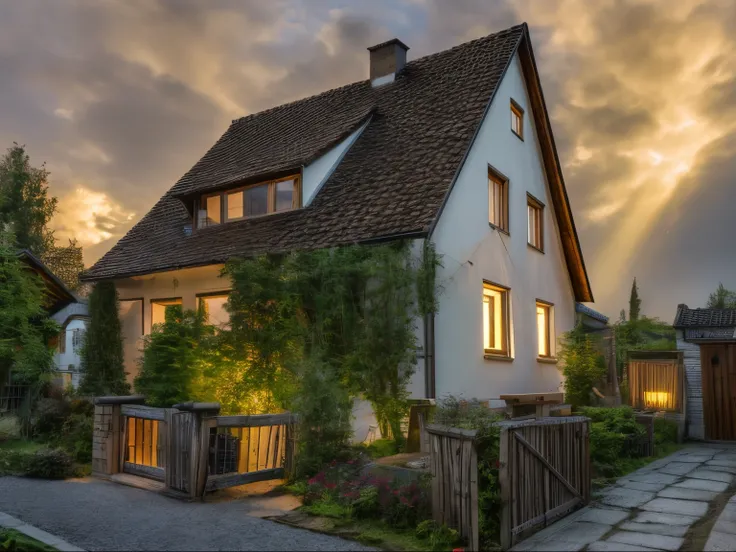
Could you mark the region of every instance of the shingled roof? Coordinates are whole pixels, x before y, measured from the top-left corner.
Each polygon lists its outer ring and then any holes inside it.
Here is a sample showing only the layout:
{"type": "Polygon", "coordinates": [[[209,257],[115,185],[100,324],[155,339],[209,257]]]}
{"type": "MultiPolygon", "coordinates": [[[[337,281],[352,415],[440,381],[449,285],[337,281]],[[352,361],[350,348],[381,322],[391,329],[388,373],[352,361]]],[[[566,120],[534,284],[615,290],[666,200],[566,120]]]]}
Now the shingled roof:
{"type": "Polygon", "coordinates": [[[702,308],[690,309],[687,305],[681,304],[678,307],[677,312],[673,326],[676,328],[736,328],[736,309],[730,309],[702,308]]]}
{"type": "Polygon", "coordinates": [[[151,211],[84,275],[83,280],[111,279],[224,262],[231,257],[383,240],[400,237],[422,237],[430,234],[487,108],[514,54],[521,51],[526,80],[540,91],[531,95],[540,121],[536,121],[540,141],[549,142],[544,164],[559,176],[549,179],[565,252],[577,301],[593,301],[541,93],[526,23],[432,55],[408,62],[393,83],[375,88],[366,80],[235,120],[218,142],[164,195],[151,211]],[[191,231],[191,198],[205,192],[295,172],[339,142],[368,120],[369,123],[308,207],[297,210],[191,231]]]}

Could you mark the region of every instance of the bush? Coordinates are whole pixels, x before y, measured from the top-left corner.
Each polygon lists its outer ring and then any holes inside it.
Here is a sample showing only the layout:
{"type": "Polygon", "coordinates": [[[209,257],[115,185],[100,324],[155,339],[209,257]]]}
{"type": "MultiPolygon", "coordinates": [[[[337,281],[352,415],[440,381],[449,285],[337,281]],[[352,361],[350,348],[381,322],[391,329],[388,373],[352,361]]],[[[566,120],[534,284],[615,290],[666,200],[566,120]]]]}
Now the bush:
{"type": "Polygon", "coordinates": [[[673,444],[678,442],[678,425],[675,421],[663,418],[654,418],[654,433],[655,445],[673,444]]]}
{"type": "Polygon", "coordinates": [[[592,388],[600,383],[606,375],[605,359],[598,351],[591,335],[587,334],[581,324],[574,329],[564,334],[561,341],[562,345],[559,355],[564,364],[563,373],[565,377],[564,387],[565,391],[565,401],[575,406],[582,406],[589,405],[591,401],[592,388]]]}
{"type": "Polygon", "coordinates": [[[399,451],[399,444],[394,439],[377,439],[365,447],[368,454],[371,458],[381,458],[396,455],[399,451]]]}
{"type": "Polygon", "coordinates": [[[91,463],[92,459],[92,451],[94,419],[92,415],[81,413],[72,414],[66,419],[62,428],[62,434],[59,443],[65,450],[71,454],[75,461],[82,463],[91,463]]]}
{"type": "Polygon", "coordinates": [[[13,439],[16,439],[20,437],[20,425],[17,417],[13,415],[9,415],[7,416],[0,416],[0,442],[13,439]]]}
{"type": "Polygon", "coordinates": [[[71,410],[69,402],[63,398],[50,397],[41,399],[37,402],[31,418],[32,430],[32,437],[43,440],[50,440],[57,439],[61,433],[65,421],[71,410]]]}
{"type": "Polygon", "coordinates": [[[23,474],[29,477],[49,479],[62,479],[72,474],[72,460],[66,452],[56,449],[43,449],[29,455],[26,455],[23,461],[23,474]]]}
{"type": "Polygon", "coordinates": [[[580,409],[581,414],[591,419],[590,448],[590,457],[597,474],[604,477],[613,477],[624,474],[630,467],[628,460],[638,457],[637,447],[627,446],[631,439],[642,437],[647,433],[644,426],[636,422],[634,410],[630,407],[625,406],[616,408],[594,407],[588,407],[580,409]]]}

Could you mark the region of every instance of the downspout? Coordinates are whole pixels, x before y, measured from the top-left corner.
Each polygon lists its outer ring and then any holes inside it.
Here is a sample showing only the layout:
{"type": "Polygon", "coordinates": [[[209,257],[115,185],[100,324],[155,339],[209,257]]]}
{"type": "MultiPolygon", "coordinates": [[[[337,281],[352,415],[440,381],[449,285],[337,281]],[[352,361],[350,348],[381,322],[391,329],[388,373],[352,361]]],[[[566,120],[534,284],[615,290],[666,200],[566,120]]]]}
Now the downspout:
{"type": "MultiPolygon", "coordinates": [[[[423,331],[424,336],[425,392],[426,398],[432,399],[436,399],[435,362],[435,334],[434,330],[435,314],[432,312],[424,315],[423,331]]],[[[422,255],[426,255],[426,249],[424,246],[422,255]]],[[[428,238],[425,238],[426,245],[428,238]]]]}

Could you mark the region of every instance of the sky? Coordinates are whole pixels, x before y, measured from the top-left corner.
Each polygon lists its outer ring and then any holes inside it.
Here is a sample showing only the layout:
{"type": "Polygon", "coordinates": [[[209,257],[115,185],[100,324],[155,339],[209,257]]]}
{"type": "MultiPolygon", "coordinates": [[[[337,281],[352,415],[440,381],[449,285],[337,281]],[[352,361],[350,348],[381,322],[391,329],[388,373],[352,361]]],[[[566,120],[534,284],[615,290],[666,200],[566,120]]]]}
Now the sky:
{"type": "Polygon", "coordinates": [[[84,246],[87,265],[106,253],[200,157],[237,117],[368,77],[368,47],[396,36],[410,46],[409,60],[527,21],[529,25],[548,109],[596,303],[592,306],[615,319],[628,302],[632,279],[636,276],[644,314],[672,321],[678,303],[702,307],[719,281],[736,290],[736,257],[734,253],[736,181],[736,2],[726,0],[376,0],[357,2],[332,0],[0,0],[0,148],[25,143],[33,164],[47,163],[51,193],[59,198],[59,211],[52,223],[59,241],[74,237],[84,246]]]}

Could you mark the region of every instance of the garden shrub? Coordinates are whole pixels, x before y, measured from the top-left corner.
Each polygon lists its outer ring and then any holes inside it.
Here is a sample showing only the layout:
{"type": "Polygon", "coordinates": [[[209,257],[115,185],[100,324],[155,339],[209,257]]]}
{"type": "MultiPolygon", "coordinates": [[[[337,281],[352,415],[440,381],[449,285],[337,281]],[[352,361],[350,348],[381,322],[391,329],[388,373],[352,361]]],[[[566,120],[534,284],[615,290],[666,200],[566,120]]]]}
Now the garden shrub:
{"type": "Polygon", "coordinates": [[[65,421],[71,411],[70,403],[62,397],[47,397],[39,400],[36,404],[31,419],[33,437],[40,440],[51,440],[56,439],[60,435],[65,421]]]}
{"type": "Polygon", "coordinates": [[[673,444],[678,442],[678,424],[673,420],[662,418],[654,418],[654,433],[655,445],[673,444]]]}
{"type": "Polygon", "coordinates": [[[580,323],[572,330],[562,335],[561,342],[561,348],[559,356],[563,363],[563,373],[565,377],[564,387],[565,391],[565,401],[576,407],[590,405],[593,387],[599,385],[605,377],[606,373],[605,359],[598,351],[591,335],[586,332],[580,323]]]}
{"type": "Polygon", "coordinates": [[[66,452],[56,449],[42,449],[31,454],[25,456],[23,462],[23,474],[29,477],[51,479],[62,479],[72,474],[72,460],[66,452]]]}
{"type": "Polygon", "coordinates": [[[16,439],[20,437],[20,424],[18,418],[13,415],[7,415],[5,416],[0,416],[0,442],[13,439],[16,439]]]}
{"type": "Polygon", "coordinates": [[[394,439],[378,439],[364,447],[371,458],[381,458],[396,455],[399,451],[399,445],[394,439]]]}

